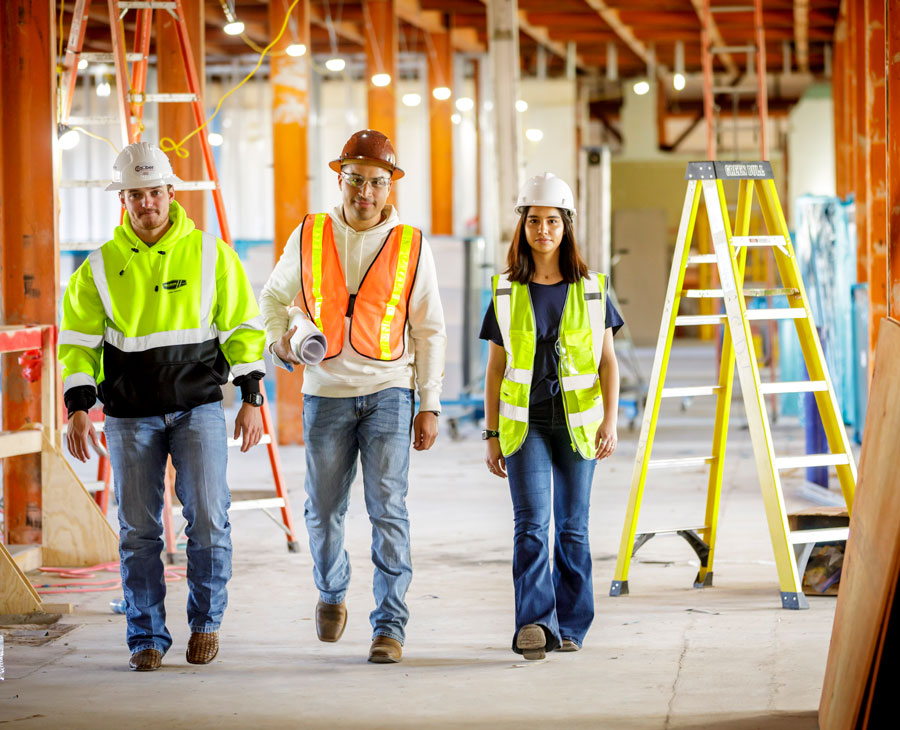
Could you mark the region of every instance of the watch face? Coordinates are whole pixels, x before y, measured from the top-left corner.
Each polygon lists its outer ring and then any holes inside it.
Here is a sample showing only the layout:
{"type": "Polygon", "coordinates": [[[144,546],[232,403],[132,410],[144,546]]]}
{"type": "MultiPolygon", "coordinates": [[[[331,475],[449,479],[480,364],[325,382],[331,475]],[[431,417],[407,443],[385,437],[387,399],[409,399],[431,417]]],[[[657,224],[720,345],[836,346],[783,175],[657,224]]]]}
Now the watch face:
{"type": "Polygon", "coordinates": [[[246,396],[243,400],[247,403],[254,406],[258,407],[262,405],[263,401],[263,397],[261,393],[253,393],[246,396]]]}

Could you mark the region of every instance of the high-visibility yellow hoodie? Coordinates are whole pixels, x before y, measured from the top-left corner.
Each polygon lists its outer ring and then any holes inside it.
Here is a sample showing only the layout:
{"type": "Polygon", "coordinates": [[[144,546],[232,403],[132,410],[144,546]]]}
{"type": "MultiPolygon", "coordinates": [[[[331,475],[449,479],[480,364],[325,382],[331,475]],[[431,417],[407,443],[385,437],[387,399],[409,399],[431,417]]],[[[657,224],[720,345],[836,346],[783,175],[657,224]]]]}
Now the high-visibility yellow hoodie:
{"type": "Polygon", "coordinates": [[[159,241],[150,246],[137,237],[127,216],[115,230],[113,239],[91,253],[71,277],[64,297],[62,322],[59,337],[59,358],[63,366],[64,396],[69,413],[90,408],[98,395],[107,414],[118,417],[144,417],[184,410],[223,399],[221,387],[228,380],[229,370],[244,393],[259,392],[259,382],[266,370],[262,359],[266,333],[251,287],[236,252],[221,240],[197,229],[177,202],[171,203],[169,215],[172,226],[159,241]]]}

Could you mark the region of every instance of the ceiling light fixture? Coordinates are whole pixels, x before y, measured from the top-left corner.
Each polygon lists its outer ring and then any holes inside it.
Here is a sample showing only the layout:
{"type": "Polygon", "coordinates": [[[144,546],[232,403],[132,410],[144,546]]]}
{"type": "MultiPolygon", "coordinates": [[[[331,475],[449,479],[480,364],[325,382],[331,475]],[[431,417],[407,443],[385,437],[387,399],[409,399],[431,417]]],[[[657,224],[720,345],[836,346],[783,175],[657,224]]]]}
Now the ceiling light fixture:
{"type": "Polygon", "coordinates": [[[403,95],[402,99],[402,103],[406,106],[410,107],[414,107],[418,106],[421,102],[421,96],[416,93],[408,93],[403,95]]]}
{"type": "Polygon", "coordinates": [[[325,64],[326,68],[330,71],[335,72],[339,72],[345,69],[346,63],[344,59],[340,57],[334,57],[327,60],[325,64]]]}
{"type": "Polygon", "coordinates": [[[58,139],[59,147],[63,150],[69,150],[77,146],[80,140],[80,134],[74,129],[66,125],[60,124],[58,126],[58,139]]]}
{"type": "Polygon", "coordinates": [[[287,47],[285,51],[287,55],[294,57],[300,57],[306,54],[307,48],[304,44],[297,43],[293,43],[287,47]]]}
{"type": "Polygon", "coordinates": [[[435,99],[442,101],[449,99],[452,94],[451,90],[445,86],[440,86],[433,89],[432,94],[435,99]]]}
{"type": "Polygon", "coordinates": [[[208,141],[211,146],[217,147],[222,145],[224,141],[224,137],[220,134],[215,132],[211,132],[208,136],[208,141]]]}
{"type": "Polygon", "coordinates": [[[542,140],[544,135],[542,130],[535,128],[530,128],[525,131],[525,135],[527,139],[533,142],[538,142],[542,140]]]}
{"type": "Polygon", "coordinates": [[[386,73],[377,73],[372,76],[371,79],[372,84],[377,87],[384,87],[388,86],[391,82],[391,78],[390,74],[386,73]]]}
{"type": "Polygon", "coordinates": [[[674,65],[673,85],[676,90],[680,91],[684,89],[686,84],[684,58],[684,44],[681,40],[675,42],[674,65]]]}
{"type": "Polygon", "coordinates": [[[458,113],[453,113],[451,116],[451,122],[456,125],[460,124],[462,119],[461,115],[458,113]]]}
{"type": "Polygon", "coordinates": [[[111,94],[111,86],[109,82],[103,79],[96,87],[96,93],[98,97],[109,97],[111,94]]]}
{"type": "Polygon", "coordinates": [[[650,85],[648,81],[644,80],[641,80],[636,82],[633,86],[633,90],[636,95],[642,96],[647,94],[650,90],[650,85]]]}
{"type": "Polygon", "coordinates": [[[471,98],[467,97],[462,97],[456,100],[455,105],[458,111],[463,112],[467,112],[471,111],[474,107],[474,102],[471,98]]]}
{"type": "Polygon", "coordinates": [[[237,20],[234,9],[233,0],[219,0],[227,22],[223,27],[223,31],[227,34],[232,36],[239,35],[244,32],[245,28],[244,23],[237,20]]]}
{"type": "Polygon", "coordinates": [[[528,103],[522,99],[518,99],[515,104],[515,107],[518,112],[525,112],[528,108],[528,103]]]}

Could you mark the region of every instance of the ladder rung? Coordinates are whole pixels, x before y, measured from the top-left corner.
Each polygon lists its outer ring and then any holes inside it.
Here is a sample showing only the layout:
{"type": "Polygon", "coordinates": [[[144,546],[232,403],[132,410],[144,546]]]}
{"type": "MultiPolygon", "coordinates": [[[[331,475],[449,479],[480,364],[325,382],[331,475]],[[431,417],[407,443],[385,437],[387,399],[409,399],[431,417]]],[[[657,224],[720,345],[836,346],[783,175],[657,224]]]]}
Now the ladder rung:
{"type": "Polygon", "coordinates": [[[176,10],[176,2],[173,0],[119,0],[118,4],[119,10],[138,9],[167,9],[176,10]]]}
{"type": "Polygon", "coordinates": [[[774,247],[786,245],[787,239],[783,236],[732,236],[732,245],[737,248],[742,246],[759,247],[774,247]]]}
{"type": "Polygon", "coordinates": [[[720,391],[720,386],[716,385],[714,386],[685,386],[662,388],[661,395],[662,398],[672,398],[715,395],[720,391]]]}
{"type": "Polygon", "coordinates": [[[88,492],[95,493],[101,491],[103,491],[106,485],[104,481],[88,481],[83,483],[83,485],[88,492]]]}
{"type": "Polygon", "coordinates": [[[236,501],[231,504],[229,508],[229,512],[244,510],[277,508],[284,507],[284,499],[277,497],[251,500],[236,501]]]}
{"type": "Polygon", "coordinates": [[[735,13],[754,12],[755,8],[751,5],[719,6],[713,6],[711,5],[709,9],[711,13],[735,13]]]}
{"type": "Polygon", "coordinates": [[[789,542],[794,545],[801,544],[847,540],[849,535],[849,527],[835,527],[833,528],[825,528],[793,531],[789,533],[789,542]]]}
{"type": "Polygon", "coordinates": [[[102,246],[105,241],[71,241],[69,242],[60,242],[60,251],[92,251],[102,246]]]}
{"type": "Polygon", "coordinates": [[[695,264],[704,264],[708,263],[713,264],[717,263],[717,259],[716,254],[693,254],[688,257],[687,262],[688,265],[695,264]]]}
{"type": "Polygon", "coordinates": [[[714,86],[712,90],[714,94],[757,94],[759,90],[755,87],[745,86],[741,87],[737,86],[714,86]]]}
{"type": "MultiPolygon", "coordinates": [[[[270,444],[272,441],[270,434],[263,434],[260,439],[257,445],[263,445],[270,444]]],[[[242,439],[228,439],[227,444],[228,447],[240,446],[242,442],[242,439]]]]}
{"type": "Polygon", "coordinates": [[[778,470],[799,467],[833,466],[850,464],[848,454],[837,454],[827,453],[825,454],[815,454],[800,456],[779,457],[775,459],[775,466],[778,470]]]}
{"type": "Polygon", "coordinates": [[[699,532],[709,529],[705,524],[700,526],[693,526],[648,530],[642,531],[637,534],[649,534],[655,536],[673,535],[677,536],[679,532],[686,532],[690,531],[695,532],[699,532]]]}
{"type": "Polygon", "coordinates": [[[750,309],[746,312],[748,320],[771,320],[794,319],[802,319],[807,318],[807,311],[803,308],[798,307],[796,308],[780,308],[750,309]]]}
{"type": "Polygon", "coordinates": [[[675,468],[684,468],[688,467],[701,466],[712,463],[714,456],[706,456],[704,457],[691,457],[668,459],[657,459],[648,461],[647,469],[651,470],[675,468]]]}
{"type": "Polygon", "coordinates": [[[785,295],[786,296],[799,296],[799,289],[793,288],[745,288],[743,291],[744,296],[757,296],[761,297],[785,295]]]}
{"type": "Polygon", "coordinates": [[[784,381],[780,382],[761,383],[759,389],[761,394],[797,393],[821,391],[826,391],[828,386],[826,381],[784,381]]]}
{"type": "Polygon", "coordinates": [[[709,49],[710,53],[715,54],[737,53],[754,52],[756,51],[756,44],[750,45],[737,45],[711,46],[709,49]]]}
{"type": "Polygon", "coordinates": [[[88,126],[115,125],[120,123],[120,118],[115,116],[69,116],[65,123],[70,126],[88,126]]]}
{"type": "Polygon", "coordinates": [[[698,299],[701,298],[723,298],[723,293],[722,289],[690,289],[682,291],[682,297],[698,299]]]}
{"type": "MultiPolygon", "coordinates": [[[[78,56],[79,59],[84,60],[90,63],[112,63],[116,60],[114,54],[109,52],[81,52],[78,56]]],[[[136,52],[129,52],[125,54],[126,62],[139,62],[145,57],[141,54],[136,52]]]]}
{"type": "Polygon", "coordinates": [[[193,102],[198,100],[198,95],[191,93],[131,93],[131,100],[136,103],[144,102],[165,103],[176,103],[193,102]]]}
{"type": "Polygon", "coordinates": [[[680,315],[675,318],[675,326],[683,326],[704,325],[709,324],[714,325],[723,323],[726,319],[726,314],[717,314],[713,315],[680,315]]]}

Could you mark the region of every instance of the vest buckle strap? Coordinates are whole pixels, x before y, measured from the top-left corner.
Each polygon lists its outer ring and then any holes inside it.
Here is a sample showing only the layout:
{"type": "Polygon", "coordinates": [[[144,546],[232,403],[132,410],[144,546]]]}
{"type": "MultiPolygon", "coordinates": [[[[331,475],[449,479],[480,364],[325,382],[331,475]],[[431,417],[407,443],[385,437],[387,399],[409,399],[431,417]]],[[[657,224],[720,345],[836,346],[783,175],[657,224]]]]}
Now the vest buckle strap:
{"type": "Polygon", "coordinates": [[[345,316],[349,317],[353,316],[354,307],[357,294],[352,294],[354,295],[349,295],[347,310],[345,316]]]}

